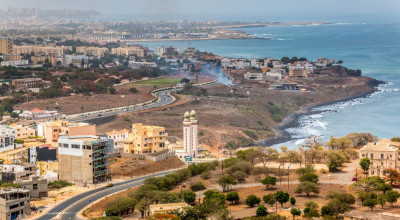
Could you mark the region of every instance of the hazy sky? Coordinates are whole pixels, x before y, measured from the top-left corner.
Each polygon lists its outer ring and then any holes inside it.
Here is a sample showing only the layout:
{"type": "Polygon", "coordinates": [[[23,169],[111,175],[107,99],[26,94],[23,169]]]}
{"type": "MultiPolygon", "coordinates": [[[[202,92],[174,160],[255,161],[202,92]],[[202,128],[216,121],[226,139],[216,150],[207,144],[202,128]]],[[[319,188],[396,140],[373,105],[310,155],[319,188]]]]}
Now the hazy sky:
{"type": "Polygon", "coordinates": [[[236,15],[240,17],[249,16],[263,16],[267,17],[276,16],[280,18],[289,17],[300,17],[305,16],[310,18],[319,16],[334,17],[359,15],[396,16],[400,14],[400,0],[0,0],[1,5],[4,7],[21,7],[25,8],[36,7],[40,7],[44,9],[91,9],[99,11],[104,14],[115,14],[134,15],[145,14],[154,15],[158,14],[169,15],[177,15],[181,14],[190,15],[211,15],[216,18],[219,15],[236,15]]]}

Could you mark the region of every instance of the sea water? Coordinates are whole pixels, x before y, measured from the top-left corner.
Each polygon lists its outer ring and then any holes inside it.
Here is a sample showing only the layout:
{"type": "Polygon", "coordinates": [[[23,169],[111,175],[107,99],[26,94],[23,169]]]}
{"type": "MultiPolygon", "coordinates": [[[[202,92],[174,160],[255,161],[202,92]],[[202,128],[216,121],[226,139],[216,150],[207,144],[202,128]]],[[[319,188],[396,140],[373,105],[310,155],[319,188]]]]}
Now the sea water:
{"type": "Polygon", "coordinates": [[[292,136],[294,140],[276,145],[276,147],[284,145],[289,147],[300,146],[305,138],[315,135],[321,136],[325,142],[331,137],[340,137],[352,132],[369,132],[381,138],[389,138],[400,135],[400,23],[359,23],[340,23],[324,25],[278,26],[240,29],[261,39],[214,40],[200,41],[181,41],[143,42],[143,44],[153,48],[160,46],[177,46],[182,50],[190,45],[202,51],[207,51],[218,55],[232,57],[258,58],[271,57],[280,58],[284,56],[290,56],[304,57],[314,61],[319,57],[331,58],[344,61],[344,66],[355,69],[361,69],[363,74],[388,83],[380,86],[379,91],[365,98],[360,98],[313,109],[315,114],[304,116],[299,119],[300,126],[286,129],[292,136]]]}

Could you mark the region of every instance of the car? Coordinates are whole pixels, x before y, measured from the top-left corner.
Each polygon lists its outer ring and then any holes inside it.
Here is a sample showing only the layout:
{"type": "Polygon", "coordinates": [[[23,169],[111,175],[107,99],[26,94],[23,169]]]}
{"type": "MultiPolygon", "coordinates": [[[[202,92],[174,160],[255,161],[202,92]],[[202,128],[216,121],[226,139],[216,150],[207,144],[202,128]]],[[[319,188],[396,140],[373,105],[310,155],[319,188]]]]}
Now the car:
{"type": "Polygon", "coordinates": [[[105,186],[107,187],[111,187],[115,184],[112,183],[109,183],[105,186]]]}

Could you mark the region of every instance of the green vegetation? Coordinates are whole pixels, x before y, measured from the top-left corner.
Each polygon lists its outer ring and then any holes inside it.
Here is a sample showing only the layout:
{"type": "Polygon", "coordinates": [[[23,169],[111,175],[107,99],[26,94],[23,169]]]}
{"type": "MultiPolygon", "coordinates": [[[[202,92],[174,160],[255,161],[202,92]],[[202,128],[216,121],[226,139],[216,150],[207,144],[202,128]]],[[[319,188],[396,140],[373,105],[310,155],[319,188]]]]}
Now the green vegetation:
{"type": "Polygon", "coordinates": [[[197,191],[203,190],[207,188],[206,187],[202,181],[198,181],[196,182],[190,186],[190,188],[191,190],[196,192],[197,191]]]}
{"type": "Polygon", "coordinates": [[[366,157],[361,159],[359,164],[363,170],[365,174],[367,171],[368,171],[371,164],[371,162],[369,158],[366,157]]]}
{"type": "Polygon", "coordinates": [[[0,182],[0,188],[12,187],[13,188],[21,188],[21,186],[19,184],[15,183],[3,183],[1,180],[0,182]]]}
{"type": "Polygon", "coordinates": [[[256,133],[250,130],[244,130],[244,133],[251,138],[255,140],[259,138],[258,137],[256,133]]]}
{"type": "Polygon", "coordinates": [[[268,215],[267,208],[263,205],[259,205],[256,211],[256,215],[259,216],[266,216],[268,215]]]}
{"type": "Polygon", "coordinates": [[[196,199],[196,194],[192,191],[185,191],[183,194],[183,198],[185,202],[191,205],[193,205],[196,199]]]}
{"type": "Polygon", "coordinates": [[[250,206],[248,207],[253,207],[258,204],[259,204],[261,200],[257,196],[253,195],[249,195],[246,199],[245,201],[246,205],[250,206]]]}
{"type": "Polygon", "coordinates": [[[171,87],[176,86],[181,80],[177,78],[176,79],[166,78],[160,78],[156,79],[153,79],[136,82],[130,83],[126,85],[130,87],[136,86],[134,87],[153,87],[151,88],[158,87],[156,88],[171,87]]]}
{"type": "Polygon", "coordinates": [[[115,201],[114,201],[109,204],[108,205],[105,211],[106,215],[109,216],[122,216],[134,212],[134,209],[137,204],[138,203],[136,199],[127,197],[119,197],[121,198],[116,198],[115,201]]]}
{"type": "Polygon", "coordinates": [[[48,187],[54,189],[59,189],[64,187],[71,186],[72,184],[66,181],[62,180],[58,180],[56,181],[55,181],[48,183],[48,187]]]}
{"type": "Polygon", "coordinates": [[[281,191],[277,191],[276,194],[275,199],[276,197],[276,201],[280,203],[282,208],[283,206],[283,204],[289,201],[289,193],[281,191]]]}
{"type": "Polygon", "coordinates": [[[231,204],[235,204],[239,202],[240,198],[237,192],[229,192],[226,197],[226,200],[231,202],[231,204]]]}
{"type": "Polygon", "coordinates": [[[295,220],[296,215],[297,216],[300,216],[301,215],[301,211],[299,209],[293,208],[290,210],[290,212],[293,216],[293,220],[295,220]]]}
{"type": "Polygon", "coordinates": [[[266,186],[266,187],[268,190],[270,186],[275,186],[276,184],[276,179],[277,181],[276,177],[266,176],[268,177],[266,177],[262,180],[261,181],[262,184],[266,186]]]}
{"type": "Polygon", "coordinates": [[[220,177],[218,181],[218,184],[223,188],[223,192],[225,192],[229,190],[231,185],[236,185],[237,183],[236,179],[233,177],[228,175],[224,175],[220,177]]]}

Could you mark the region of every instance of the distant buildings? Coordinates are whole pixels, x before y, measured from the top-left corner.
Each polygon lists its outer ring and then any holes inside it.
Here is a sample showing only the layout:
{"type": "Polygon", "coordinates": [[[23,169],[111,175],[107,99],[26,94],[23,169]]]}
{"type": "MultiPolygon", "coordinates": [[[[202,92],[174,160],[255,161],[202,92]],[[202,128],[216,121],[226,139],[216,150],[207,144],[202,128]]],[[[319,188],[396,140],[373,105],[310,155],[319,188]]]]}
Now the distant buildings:
{"type": "Polygon", "coordinates": [[[265,74],[261,73],[252,73],[248,72],[244,74],[244,79],[247,80],[262,81],[264,79],[263,76],[265,74]]]}
{"type": "Polygon", "coordinates": [[[2,66],[12,66],[16,67],[20,66],[29,65],[29,61],[27,60],[19,60],[15,61],[2,61],[0,64],[2,66]]]}
{"type": "Polygon", "coordinates": [[[118,131],[114,129],[113,131],[109,132],[106,133],[109,139],[113,140],[114,146],[114,153],[121,152],[123,152],[124,147],[124,143],[127,139],[128,141],[129,134],[129,130],[125,129],[118,131]]]}
{"type": "Polygon", "coordinates": [[[8,39],[0,39],[0,54],[6,55],[13,54],[13,41],[8,39]]]}
{"type": "Polygon", "coordinates": [[[29,216],[31,210],[30,201],[30,195],[29,190],[23,189],[12,189],[8,190],[4,189],[5,190],[0,190],[0,219],[5,220],[11,220],[20,218],[24,218],[28,216],[29,216]]]}
{"type": "Polygon", "coordinates": [[[14,142],[16,138],[16,134],[15,129],[11,128],[8,127],[3,125],[4,126],[0,126],[0,150],[4,148],[4,149],[11,148],[9,149],[14,149],[14,142]]]}
{"type": "Polygon", "coordinates": [[[102,47],[88,47],[82,46],[84,47],[76,47],[76,53],[80,53],[84,55],[90,56],[101,57],[108,53],[110,53],[109,52],[108,48],[102,47]]]}
{"type": "Polygon", "coordinates": [[[24,126],[15,124],[11,124],[7,127],[14,129],[15,130],[16,138],[17,139],[25,139],[30,137],[34,137],[36,134],[36,130],[27,126],[24,126]]]}
{"type": "Polygon", "coordinates": [[[35,120],[39,119],[52,118],[56,118],[62,115],[56,111],[42,110],[36,108],[29,111],[30,110],[25,110],[21,113],[18,115],[21,117],[35,120]]]}
{"type": "Polygon", "coordinates": [[[198,158],[198,133],[197,124],[196,113],[193,109],[191,112],[187,112],[184,114],[183,129],[183,137],[184,151],[186,155],[186,156],[190,156],[194,158],[198,158]]]}
{"type": "Polygon", "coordinates": [[[40,78],[25,78],[23,79],[13,79],[11,83],[14,88],[15,86],[15,90],[25,90],[31,88],[35,88],[38,83],[42,83],[44,81],[40,78]]]}
{"type": "Polygon", "coordinates": [[[165,142],[168,135],[165,131],[164,127],[144,125],[141,123],[132,124],[132,131],[129,135],[128,140],[124,142],[124,153],[141,154],[145,154],[157,152],[161,151],[166,149],[165,142]]]}
{"type": "Polygon", "coordinates": [[[15,182],[25,189],[29,190],[30,198],[48,197],[48,184],[46,179],[41,178],[37,176],[30,176],[29,179],[25,180],[19,180],[15,182]]]}
{"type": "Polygon", "coordinates": [[[170,46],[168,47],[164,47],[164,46],[162,47],[157,47],[156,50],[156,54],[159,55],[170,54],[179,53],[179,48],[170,46]]]}
{"type": "Polygon", "coordinates": [[[319,57],[321,58],[318,58],[316,63],[313,63],[318,67],[326,67],[327,65],[331,65],[335,63],[335,60],[331,59],[323,58],[319,57]]]}
{"type": "Polygon", "coordinates": [[[143,57],[147,56],[148,48],[143,47],[139,46],[132,46],[128,47],[124,47],[112,48],[111,53],[112,54],[119,55],[132,56],[143,57]]]}
{"type": "Polygon", "coordinates": [[[29,54],[33,53],[35,55],[41,54],[55,56],[55,57],[59,57],[63,55],[65,50],[69,50],[72,51],[72,47],[66,46],[43,46],[31,45],[15,46],[14,44],[13,49],[13,54],[16,55],[25,54],[29,54]]]}
{"type": "Polygon", "coordinates": [[[289,78],[308,78],[308,70],[304,69],[290,69],[289,72],[289,78]]]}
{"type": "Polygon", "coordinates": [[[99,183],[110,179],[110,176],[108,164],[108,151],[109,143],[107,139],[100,139],[96,136],[63,136],[58,139],[59,169],[59,179],[75,183],[79,182],[84,183],[99,183]]]}
{"type": "Polygon", "coordinates": [[[381,176],[381,177],[385,176],[385,169],[399,169],[399,146],[387,139],[383,139],[376,142],[367,143],[364,147],[360,149],[360,158],[364,158],[366,157],[370,159],[371,163],[368,173],[371,176],[381,176]]]}

